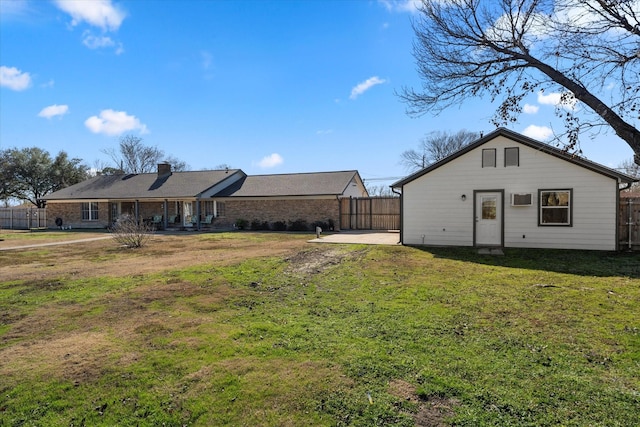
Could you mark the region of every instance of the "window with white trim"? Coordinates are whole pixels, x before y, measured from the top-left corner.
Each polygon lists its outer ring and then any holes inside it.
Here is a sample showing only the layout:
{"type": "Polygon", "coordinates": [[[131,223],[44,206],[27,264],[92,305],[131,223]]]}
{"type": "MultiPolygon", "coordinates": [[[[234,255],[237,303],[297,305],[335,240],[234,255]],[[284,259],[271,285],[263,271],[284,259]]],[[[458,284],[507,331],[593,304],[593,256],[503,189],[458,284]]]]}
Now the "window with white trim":
{"type": "Polygon", "coordinates": [[[98,202],[84,202],[81,207],[82,211],[82,221],[98,221],[98,202]]]}
{"type": "Polygon", "coordinates": [[[215,202],[216,212],[216,217],[225,217],[226,215],[226,207],[225,202],[221,202],[217,201],[215,202]]]}
{"type": "Polygon", "coordinates": [[[563,189],[561,190],[539,190],[539,226],[572,226],[572,189],[563,189]]]}
{"type": "Polygon", "coordinates": [[[225,216],[225,202],[213,201],[205,201],[201,202],[201,211],[202,215],[206,216],[208,215],[212,215],[216,218],[225,216]]]}

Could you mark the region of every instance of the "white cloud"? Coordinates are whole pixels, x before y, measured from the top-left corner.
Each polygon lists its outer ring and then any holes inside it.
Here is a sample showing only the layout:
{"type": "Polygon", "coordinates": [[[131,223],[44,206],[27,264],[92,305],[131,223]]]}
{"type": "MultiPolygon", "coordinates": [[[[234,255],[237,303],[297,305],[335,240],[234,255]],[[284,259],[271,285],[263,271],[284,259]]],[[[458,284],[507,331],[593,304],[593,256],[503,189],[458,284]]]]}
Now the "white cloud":
{"type": "Polygon", "coordinates": [[[420,0],[378,0],[378,3],[382,4],[388,11],[401,12],[408,12],[413,13],[417,12],[421,2],[420,0]]]}
{"type": "Polygon", "coordinates": [[[557,92],[553,92],[545,95],[541,90],[538,94],[537,100],[540,104],[547,105],[560,106],[564,108],[571,109],[575,109],[577,101],[571,93],[567,92],[564,94],[557,92]]]}
{"type": "Polygon", "coordinates": [[[333,129],[323,129],[321,130],[317,130],[316,133],[318,135],[327,135],[333,133],[333,129]]]}
{"type": "Polygon", "coordinates": [[[383,84],[387,81],[376,76],[373,76],[365,81],[358,84],[351,90],[350,99],[355,99],[375,85],[383,84]]]}
{"type": "Polygon", "coordinates": [[[118,29],[126,16],[126,13],[116,5],[112,4],[111,0],[56,0],[55,3],[58,8],[69,14],[72,18],[71,26],[75,26],[84,21],[90,25],[101,28],[104,31],[114,31],[118,29]]]}
{"type": "Polygon", "coordinates": [[[531,138],[541,141],[547,140],[552,137],[553,133],[552,129],[545,126],[541,126],[531,125],[523,130],[522,134],[531,138]]]}
{"type": "Polygon", "coordinates": [[[107,36],[95,36],[88,31],[83,34],[83,39],[82,43],[87,47],[91,49],[95,49],[115,46],[115,42],[111,38],[107,36]]]}
{"type": "Polygon", "coordinates": [[[37,116],[49,119],[56,116],[61,116],[67,113],[69,109],[67,105],[59,105],[56,104],[43,108],[37,116]]]}
{"type": "Polygon", "coordinates": [[[0,16],[4,18],[5,17],[21,17],[25,15],[29,12],[29,6],[26,0],[21,1],[17,0],[12,1],[2,1],[2,5],[0,8],[0,16]]]}
{"type": "Polygon", "coordinates": [[[527,104],[525,104],[523,108],[523,112],[527,114],[535,114],[538,112],[539,108],[538,106],[527,104]]]}
{"type": "Polygon", "coordinates": [[[101,110],[99,116],[92,116],[85,121],[85,125],[92,133],[101,133],[112,136],[121,134],[130,131],[138,131],[142,134],[149,133],[146,125],[142,124],[137,117],[130,115],[123,111],[115,111],[111,109],[101,110]]]}
{"type": "Polygon", "coordinates": [[[549,105],[556,105],[560,102],[560,98],[561,94],[556,92],[545,95],[543,92],[539,92],[538,95],[537,99],[540,104],[549,105]]]}
{"type": "Polygon", "coordinates": [[[259,167],[264,168],[272,168],[277,166],[283,163],[285,161],[284,160],[281,155],[277,154],[278,153],[274,153],[268,156],[267,156],[262,159],[257,163],[259,167]]]}
{"type": "Polygon", "coordinates": [[[27,72],[23,72],[16,68],[12,67],[0,66],[0,86],[6,87],[12,90],[19,91],[25,90],[31,86],[31,75],[27,72]]]}

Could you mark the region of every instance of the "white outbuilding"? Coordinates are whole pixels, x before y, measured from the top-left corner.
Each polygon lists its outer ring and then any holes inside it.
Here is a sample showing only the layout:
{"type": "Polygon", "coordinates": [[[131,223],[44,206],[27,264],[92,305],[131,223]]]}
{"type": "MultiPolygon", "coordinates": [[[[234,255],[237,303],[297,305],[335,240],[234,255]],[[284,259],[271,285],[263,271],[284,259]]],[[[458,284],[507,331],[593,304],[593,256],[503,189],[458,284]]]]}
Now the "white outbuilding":
{"type": "Polygon", "coordinates": [[[503,128],[500,128],[446,158],[393,184],[393,188],[401,193],[401,243],[408,245],[545,248],[603,250],[616,250],[618,245],[618,215],[620,190],[628,186],[637,179],[503,128]]]}

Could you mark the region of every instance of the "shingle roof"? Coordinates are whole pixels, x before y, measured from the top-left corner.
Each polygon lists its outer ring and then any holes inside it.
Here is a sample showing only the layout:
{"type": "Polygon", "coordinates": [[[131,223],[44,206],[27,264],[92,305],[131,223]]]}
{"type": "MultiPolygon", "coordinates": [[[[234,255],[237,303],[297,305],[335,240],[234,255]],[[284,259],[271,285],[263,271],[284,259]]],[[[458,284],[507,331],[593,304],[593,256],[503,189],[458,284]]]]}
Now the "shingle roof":
{"type": "Polygon", "coordinates": [[[123,199],[195,197],[217,184],[237,173],[244,174],[240,169],[233,170],[196,171],[186,172],[173,172],[168,175],[160,176],[156,173],[105,175],[98,176],[47,195],[44,200],[95,199],[123,199]]]}
{"type": "Polygon", "coordinates": [[[392,184],[391,187],[396,188],[400,187],[457,158],[499,136],[503,136],[510,139],[548,154],[554,156],[612,178],[619,179],[625,183],[631,183],[639,180],[635,178],[586,159],[573,155],[544,143],[535,140],[513,131],[503,128],[499,128],[494,131],[477,140],[442,160],[427,167],[392,184]]]}
{"type": "Polygon", "coordinates": [[[263,197],[296,196],[342,195],[355,176],[359,176],[357,170],[347,171],[308,173],[263,175],[246,176],[245,178],[215,194],[214,197],[263,197]]]}

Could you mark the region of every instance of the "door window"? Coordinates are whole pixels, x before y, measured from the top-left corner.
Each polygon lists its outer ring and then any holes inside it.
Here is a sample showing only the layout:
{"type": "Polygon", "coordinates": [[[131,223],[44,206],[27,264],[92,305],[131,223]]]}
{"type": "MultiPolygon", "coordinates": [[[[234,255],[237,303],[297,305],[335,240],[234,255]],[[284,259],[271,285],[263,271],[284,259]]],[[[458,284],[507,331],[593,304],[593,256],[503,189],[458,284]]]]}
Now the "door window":
{"type": "Polygon", "coordinates": [[[497,198],[494,196],[482,196],[482,220],[495,220],[497,217],[497,198]]]}

